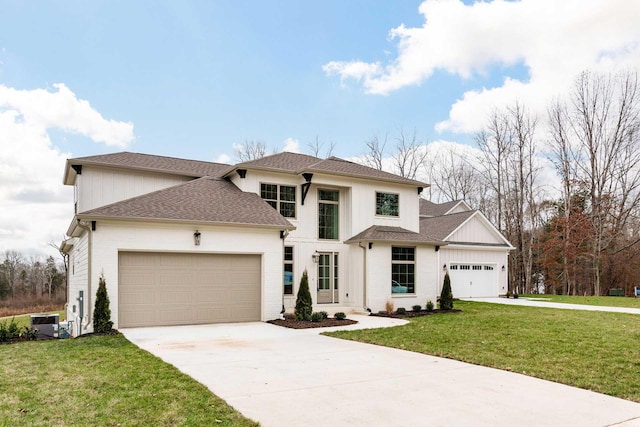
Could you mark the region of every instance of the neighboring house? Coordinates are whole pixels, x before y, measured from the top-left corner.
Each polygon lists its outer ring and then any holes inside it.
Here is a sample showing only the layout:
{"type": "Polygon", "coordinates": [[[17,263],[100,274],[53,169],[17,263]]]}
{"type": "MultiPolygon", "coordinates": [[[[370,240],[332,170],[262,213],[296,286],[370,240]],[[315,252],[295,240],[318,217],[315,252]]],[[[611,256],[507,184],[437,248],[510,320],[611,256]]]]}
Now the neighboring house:
{"type": "MultiPolygon", "coordinates": [[[[333,157],[325,159],[294,153],[281,153],[232,166],[212,163],[125,152],[67,160],[63,183],[75,186],[75,215],[61,248],[69,255],[68,318],[75,321],[77,334],[91,331],[95,294],[100,274],[104,274],[111,303],[112,318],[115,328],[224,322],[261,321],[277,318],[283,309],[292,313],[301,273],[308,271],[315,311],[380,311],[390,299],[400,308],[437,300],[442,281],[442,263],[464,263],[468,259],[442,258],[458,250],[476,252],[483,249],[470,243],[483,238],[491,251],[505,256],[483,259],[482,265],[494,266],[497,281],[507,277],[498,268],[506,264],[505,240],[493,235],[484,216],[473,211],[462,227],[445,234],[431,230],[427,223],[435,218],[422,218],[423,200],[418,196],[427,184],[333,157]],[[457,234],[480,227],[475,237],[458,241],[457,234]]],[[[492,297],[502,289],[496,285],[492,297]]]]}
{"type": "Polygon", "coordinates": [[[472,297],[494,297],[507,292],[508,276],[508,252],[514,248],[480,211],[471,209],[464,201],[455,201],[439,204],[420,199],[420,225],[421,233],[430,235],[432,238],[442,240],[449,243],[440,250],[441,277],[448,271],[450,276],[453,295],[457,298],[472,297]]]}

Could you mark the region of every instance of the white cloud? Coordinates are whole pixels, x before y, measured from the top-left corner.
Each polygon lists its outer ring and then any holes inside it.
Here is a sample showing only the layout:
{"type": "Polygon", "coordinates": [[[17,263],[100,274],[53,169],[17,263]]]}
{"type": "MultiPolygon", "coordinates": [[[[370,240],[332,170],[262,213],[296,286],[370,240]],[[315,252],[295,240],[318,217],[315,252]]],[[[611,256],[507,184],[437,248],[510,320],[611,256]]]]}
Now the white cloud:
{"type": "Polygon", "coordinates": [[[125,146],[134,140],[132,124],[105,119],[84,100],[79,100],[65,85],[54,85],[58,92],[50,92],[41,89],[29,90],[18,90],[0,85],[0,184],[0,242],[0,252],[9,249],[14,249],[31,254],[51,253],[52,249],[46,245],[50,240],[60,241],[72,217],[73,188],[62,185],[62,176],[66,159],[73,156],[69,153],[64,153],[52,144],[48,130],[57,129],[86,136],[94,141],[110,145],[125,146]]]}
{"type": "Polygon", "coordinates": [[[535,0],[478,2],[467,6],[459,0],[425,0],[418,9],[426,20],[422,27],[408,28],[402,25],[390,31],[389,38],[397,44],[397,57],[388,64],[370,63],[359,61],[333,61],[322,67],[328,75],[339,75],[342,81],[353,79],[361,83],[367,93],[385,95],[404,87],[419,84],[428,79],[435,71],[440,70],[465,78],[484,74],[491,65],[507,66],[522,64],[529,73],[525,82],[507,78],[500,87],[471,90],[453,105],[448,119],[438,124],[437,129],[464,132],[472,132],[478,130],[479,120],[492,106],[512,103],[517,99],[534,104],[536,108],[544,106],[551,97],[566,89],[578,73],[586,69],[599,71],[640,66],[640,28],[637,24],[637,18],[640,14],[640,2],[624,0],[535,0]]]}
{"type": "Polygon", "coordinates": [[[213,161],[213,162],[218,163],[228,164],[231,160],[231,156],[223,153],[223,154],[218,155],[213,161]]]}
{"type": "Polygon", "coordinates": [[[286,152],[296,153],[300,153],[300,141],[293,138],[287,138],[284,142],[284,146],[283,151],[286,152]]]}

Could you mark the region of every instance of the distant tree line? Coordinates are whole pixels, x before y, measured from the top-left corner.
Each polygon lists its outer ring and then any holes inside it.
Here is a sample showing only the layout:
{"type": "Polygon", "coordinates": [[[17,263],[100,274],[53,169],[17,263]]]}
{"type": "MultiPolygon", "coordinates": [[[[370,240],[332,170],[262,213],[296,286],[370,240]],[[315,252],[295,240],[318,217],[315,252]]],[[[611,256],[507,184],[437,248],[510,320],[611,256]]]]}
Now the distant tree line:
{"type": "MultiPolygon", "coordinates": [[[[628,71],[613,75],[584,72],[576,79],[571,89],[554,100],[543,117],[536,116],[521,102],[495,109],[487,118],[483,129],[474,136],[480,155],[450,151],[434,152],[416,133],[399,129],[395,136],[374,136],[366,141],[367,151],[357,160],[373,168],[390,171],[405,177],[430,182],[432,187],[424,194],[435,202],[463,200],[484,213],[516,248],[510,253],[509,272],[509,291],[519,293],[535,293],[539,291],[576,295],[603,295],[613,288],[623,288],[629,296],[640,283],[636,276],[640,266],[640,89],[637,72],[628,71]],[[558,188],[548,188],[543,185],[541,174],[544,164],[552,165],[559,180],[558,188]]],[[[248,141],[236,154],[242,161],[266,155],[265,146],[248,141]]],[[[318,157],[321,146],[317,138],[309,146],[310,152],[318,157]]],[[[330,143],[329,153],[336,145],[330,143]]]]}
{"type": "Polygon", "coordinates": [[[53,256],[45,258],[32,257],[28,258],[16,250],[6,250],[2,256],[0,266],[0,300],[26,300],[33,299],[37,300],[48,299],[54,301],[64,301],[66,294],[66,268],[63,262],[57,262],[53,256]]]}

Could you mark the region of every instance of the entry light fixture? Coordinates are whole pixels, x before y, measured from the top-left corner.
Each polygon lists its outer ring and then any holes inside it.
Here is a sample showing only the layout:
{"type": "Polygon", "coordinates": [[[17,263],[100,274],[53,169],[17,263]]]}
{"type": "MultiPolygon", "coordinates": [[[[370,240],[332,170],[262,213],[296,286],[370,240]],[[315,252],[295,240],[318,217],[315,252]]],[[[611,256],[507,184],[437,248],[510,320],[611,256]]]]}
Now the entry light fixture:
{"type": "Polygon", "coordinates": [[[201,242],[201,233],[197,230],[196,230],[193,235],[194,239],[194,242],[196,246],[199,246],[201,242]]]}
{"type": "Polygon", "coordinates": [[[503,265],[501,269],[504,273],[505,270],[505,266],[503,265]]]}
{"type": "Polygon", "coordinates": [[[443,271],[446,271],[447,270],[447,266],[445,263],[443,266],[443,271]]]}
{"type": "Polygon", "coordinates": [[[314,263],[319,263],[320,253],[319,255],[318,251],[315,251],[312,255],[312,259],[314,263]]]}

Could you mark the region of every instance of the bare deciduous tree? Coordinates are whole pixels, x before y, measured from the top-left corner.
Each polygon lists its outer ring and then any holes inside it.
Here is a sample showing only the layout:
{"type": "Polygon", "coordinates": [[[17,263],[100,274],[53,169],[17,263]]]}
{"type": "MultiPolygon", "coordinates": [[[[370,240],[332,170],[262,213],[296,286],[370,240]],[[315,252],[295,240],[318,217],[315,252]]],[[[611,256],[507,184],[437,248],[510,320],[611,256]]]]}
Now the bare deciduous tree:
{"type": "MultiPolygon", "coordinates": [[[[325,143],[320,141],[318,136],[316,136],[315,140],[307,145],[310,154],[315,157],[320,157],[323,150],[325,146],[325,143]]],[[[328,147],[324,152],[324,157],[327,158],[332,156],[336,145],[335,142],[332,141],[328,143],[328,147]]]]}
{"type": "Polygon", "coordinates": [[[266,143],[262,141],[258,141],[248,140],[243,143],[237,144],[233,143],[234,152],[238,162],[245,162],[258,159],[263,157],[266,155],[267,151],[266,143]]]}
{"type": "Polygon", "coordinates": [[[364,164],[368,166],[379,170],[383,170],[383,161],[385,154],[385,150],[388,140],[388,134],[385,134],[384,140],[382,142],[377,135],[372,136],[369,140],[366,141],[367,151],[364,156],[364,164]]]}
{"type": "Polygon", "coordinates": [[[392,163],[400,176],[411,179],[416,179],[417,172],[424,167],[426,156],[427,158],[427,147],[417,138],[417,132],[414,130],[411,136],[406,135],[401,127],[398,137],[396,141],[395,152],[392,156],[392,163]]]}

